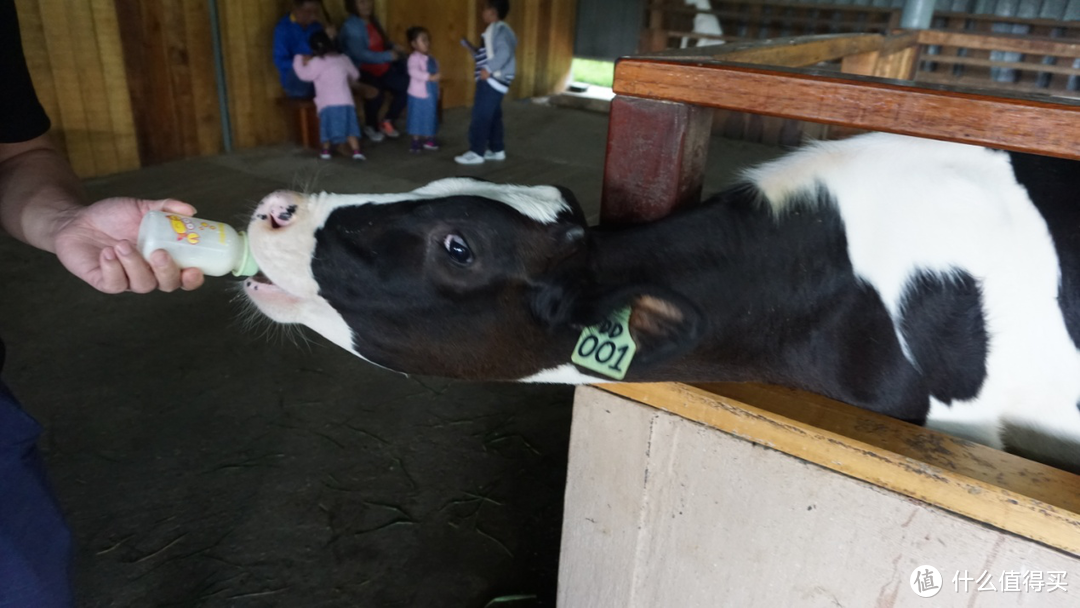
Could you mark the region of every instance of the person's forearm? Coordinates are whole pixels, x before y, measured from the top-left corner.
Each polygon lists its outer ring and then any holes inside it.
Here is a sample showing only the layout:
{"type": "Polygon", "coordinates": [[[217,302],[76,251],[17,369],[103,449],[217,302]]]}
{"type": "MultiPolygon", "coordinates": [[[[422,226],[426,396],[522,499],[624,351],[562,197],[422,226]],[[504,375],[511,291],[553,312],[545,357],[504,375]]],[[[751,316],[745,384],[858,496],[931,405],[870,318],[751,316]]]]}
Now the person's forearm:
{"type": "Polygon", "coordinates": [[[30,142],[0,145],[0,226],[15,238],[45,251],[55,252],[54,238],[58,228],[70,219],[72,212],[85,204],[86,196],[80,181],[68,163],[50,143],[46,135],[30,142]]]}

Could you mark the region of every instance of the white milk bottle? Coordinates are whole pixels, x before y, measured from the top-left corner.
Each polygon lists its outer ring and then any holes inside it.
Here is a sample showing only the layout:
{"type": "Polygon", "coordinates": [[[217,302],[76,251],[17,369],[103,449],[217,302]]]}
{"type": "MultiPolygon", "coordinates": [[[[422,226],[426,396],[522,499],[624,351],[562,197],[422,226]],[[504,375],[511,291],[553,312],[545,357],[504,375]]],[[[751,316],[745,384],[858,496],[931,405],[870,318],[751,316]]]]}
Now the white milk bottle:
{"type": "Polygon", "coordinates": [[[250,276],[257,272],[258,268],[249,248],[247,235],[224,223],[159,211],[150,211],[144,217],[140,225],[137,248],[146,259],[154,251],[160,249],[165,250],[181,268],[197,267],[210,276],[221,276],[230,272],[235,276],[250,276]]]}

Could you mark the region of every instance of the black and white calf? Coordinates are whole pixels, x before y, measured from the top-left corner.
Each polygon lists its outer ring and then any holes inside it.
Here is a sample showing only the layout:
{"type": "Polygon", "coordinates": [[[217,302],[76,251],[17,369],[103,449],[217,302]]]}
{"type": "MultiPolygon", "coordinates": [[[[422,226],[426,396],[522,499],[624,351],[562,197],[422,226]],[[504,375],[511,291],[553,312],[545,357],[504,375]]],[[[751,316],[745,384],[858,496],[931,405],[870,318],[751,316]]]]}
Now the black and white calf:
{"type": "Polygon", "coordinates": [[[584,383],[608,380],[570,362],[583,329],[630,305],[629,332],[637,348],[624,380],[755,380],[796,387],[1060,465],[1080,468],[1080,165],[1074,162],[892,135],[876,134],[812,146],[746,172],[745,183],[659,222],[615,229],[588,228],[571,193],[552,187],[505,186],[467,179],[445,179],[408,193],[383,195],[273,194],[261,202],[248,230],[262,273],[246,284],[247,295],[276,322],[304,324],[369,362],[400,372],[475,379],[584,383]]]}

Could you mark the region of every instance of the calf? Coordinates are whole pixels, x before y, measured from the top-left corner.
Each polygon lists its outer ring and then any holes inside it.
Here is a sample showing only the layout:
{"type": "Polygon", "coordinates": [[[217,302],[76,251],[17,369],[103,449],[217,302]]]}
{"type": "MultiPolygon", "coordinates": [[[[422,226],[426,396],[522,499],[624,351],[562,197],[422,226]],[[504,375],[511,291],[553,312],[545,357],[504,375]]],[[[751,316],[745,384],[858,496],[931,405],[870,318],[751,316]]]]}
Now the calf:
{"type": "Polygon", "coordinates": [[[272,194],[261,202],[249,226],[252,249],[263,273],[246,282],[246,294],[275,322],[304,324],[351,352],[375,364],[401,372],[480,380],[574,383],[625,381],[763,381],[802,389],[1070,468],[1080,467],[1080,167],[1074,162],[892,135],[872,134],[838,142],[817,144],[746,172],[741,184],[659,222],[626,227],[588,227],[571,192],[553,187],[504,186],[462,178],[439,180],[412,192],[386,195],[272,194]]]}

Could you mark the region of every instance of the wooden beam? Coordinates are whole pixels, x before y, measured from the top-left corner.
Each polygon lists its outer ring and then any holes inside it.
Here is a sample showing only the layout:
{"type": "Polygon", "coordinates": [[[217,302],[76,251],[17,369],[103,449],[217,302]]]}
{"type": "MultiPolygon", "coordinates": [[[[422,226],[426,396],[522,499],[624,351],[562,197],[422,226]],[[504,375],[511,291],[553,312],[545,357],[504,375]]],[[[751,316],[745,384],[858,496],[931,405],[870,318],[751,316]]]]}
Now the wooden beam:
{"type": "Polygon", "coordinates": [[[695,58],[705,60],[712,59],[728,62],[762,64],[789,67],[800,67],[837,59],[850,55],[881,50],[885,38],[877,34],[839,34],[820,36],[806,36],[736,43],[715,46],[668,50],[634,58],[645,59],[695,58]]]}
{"type": "Polygon", "coordinates": [[[616,97],[611,104],[608,140],[601,208],[601,223],[632,223],[652,221],[667,215],[678,207],[695,204],[700,201],[703,184],[704,167],[711,128],[712,112],[702,107],[661,101],[616,97]]]}
{"type": "Polygon", "coordinates": [[[855,407],[797,391],[764,385],[727,383],[694,386],[675,383],[605,384],[598,387],[850,476],[1080,556],[1080,476],[855,407]]]}
{"type": "Polygon", "coordinates": [[[686,62],[628,59],[617,63],[614,87],[616,94],[755,113],[987,146],[1080,160],[1080,101],[1020,95],[997,97],[941,86],[918,86],[854,77],[843,78],[829,72],[781,70],[718,64],[703,65],[686,62]]]}
{"type": "Polygon", "coordinates": [[[1025,36],[991,35],[936,30],[921,30],[917,33],[919,44],[950,46],[972,49],[996,51],[1005,51],[1076,58],[1080,56],[1080,43],[1061,42],[1054,39],[1025,36]]]}
{"type": "Polygon", "coordinates": [[[925,55],[922,60],[947,65],[968,65],[982,67],[1003,68],[1024,71],[1038,72],[1068,75],[1080,75],[1080,68],[1027,62],[990,60],[956,56],[925,55]]]}

